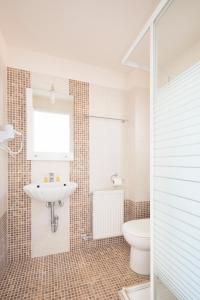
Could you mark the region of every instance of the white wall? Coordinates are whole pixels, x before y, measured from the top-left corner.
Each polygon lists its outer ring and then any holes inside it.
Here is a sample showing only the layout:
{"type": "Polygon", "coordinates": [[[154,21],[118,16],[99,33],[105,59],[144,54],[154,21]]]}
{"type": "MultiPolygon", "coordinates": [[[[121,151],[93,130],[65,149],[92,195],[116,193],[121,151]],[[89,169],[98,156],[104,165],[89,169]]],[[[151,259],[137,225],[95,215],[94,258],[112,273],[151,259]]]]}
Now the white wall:
{"type": "MultiPolygon", "coordinates": [[[[36,257],[41,256],[69,251],[70,247],[69,232],[69,203],[70,202],[66,201],[63,207],[55,207],[55,214],[59,216],[58,225],[58,229],[56,233],[51,233],[50,212],[50,208],[47,208],[43,202],[35,200],[33,200],[31,209],[32,221],[31,227],[32,231],[32,239],[31,243],[32,247],[32,257],[36,257]]],[[[69,170],[67,162],[55,161],[32,161],[32,182],[40,182],[43,180],[44,176],[48,176],[49,172],[53,172],[57,175],[60,176],[62,181],[65,182],[69,180],[69,170]]]]}
{"type": "Polygon", "coordinates": [[[158,74],[157,78],[159,87],[163,86],[165,84],[170,80],[174,79],[177,75],[183,72],[191,66],[198,62],[199,62],[200,44],[200,40],[198,40],[195,44],[189,47],[180,53],[176,54],[171,60],[163,65],[159,65],[158,74]]]}
{"type": "MultiPolygon", "coordinates": [[[[42,256],[51,254],[64,252],[69,251],[70,247],[69,232],[69,202],[65,202],[64,207],[56,207],[55,212],[59,218],[59,222],[58,229],[56,233],[51,233],[50,214],[50,209],[45,206],[45,204],[39,201],[32,201],[32,222],[31,226],[32,230],[32,257],[42,256]]],[[[55,176],[60,176],[61,181],[65,182],[69,180],[69,162],[63,161],[32,161],[32,182],[41,182],[50,172],[54,172],[55,176]]],[[[32,88],[37,88],[42,89],[49,90],[52,83],[56,90],[68,92],[68,82],[67,78],[62,78],[33,72],[31,75],[31,82],[32,88]]]]}
{"type": "Polygon", "coordinates": [[[141,88],[148,89],[150,85],[150,74],[149,72],[138,69],[133,69],[129,72],[127,80],[127,87],[130,92],[135,88],[141,88]]]}
{"type": "Polygon", "coordinates": [[[142,87],[135,88],[128,92],[126,91],[91,85],[90,90],[90,115],[107,116],[118,118],[123,118],[129,120],[125,124],[117,121],[91,118],[90,121],[90,191],[112,188],[110,177],[112,174],[117,173],[124,179],[125,198],[135,201],[149,201],[149,185],[150,177],[149,163],[150,165],[149,156],[150,147],[149,142],[149,135],[150,131],[149,124],[149,112],[150,106],[149,89],[142,87]]]}
{"type": "Polygon", "coordinates": [[[150,177],[149,162],[149,150],[150,152],[149,135],[150,131],[149,124],[149,100],[150,102],[149,94],[149,90],[145,88],[134,88],[130,93],[130,105],[129,109],[130,113],[130,143],[131,141],[130,150],[129,175],[129,187],[130,199],[136,201],[149,201],[149,183],[150,177]]]}
{"type": "MultiPolygon", "coordinates": [[[[4,125],[6,120],[6,116],[5,112],[6,112],[5,108],[6,90],[6,47],[5,42],[0,32],[0,126],[4,125]]],[[[7,154],[0,149],[0,218],[6,212],[7,206],[7,154]]]]}
{"type": "Polygon", "coordinates": [[[67,78],[89,82],[93,84],[110,87],[122,89],[127,89],[127,84],[128,72],[119,72],[115,70],[98,67],[96,66],[74,61],[62,59],[57,57],[51,56],[37,52],[32,52],[17,48],[9,47],[8,50],[8,66],[18,68],[29,70],[33,72],[44,74],[48,74],[56,77],[67,78]]]}
{"type": "MultiPolygon", "coordinates": [[[[127,187],[128,180],[127,176],[129,144],[129,121],[124,123],[113,120],[90,118],[90,190],[92,191],[96,190],[111,189],[112,185],[110,177],[116,173],[122,177],[124,181],[124,188],[126,192],[125,198],[128,194],[127,187]]],[[[128,119],[129,103],[128,92],[126,91],[92,85],[90,87],[90,106],[89,111],[91,115],[128,119]]]]}

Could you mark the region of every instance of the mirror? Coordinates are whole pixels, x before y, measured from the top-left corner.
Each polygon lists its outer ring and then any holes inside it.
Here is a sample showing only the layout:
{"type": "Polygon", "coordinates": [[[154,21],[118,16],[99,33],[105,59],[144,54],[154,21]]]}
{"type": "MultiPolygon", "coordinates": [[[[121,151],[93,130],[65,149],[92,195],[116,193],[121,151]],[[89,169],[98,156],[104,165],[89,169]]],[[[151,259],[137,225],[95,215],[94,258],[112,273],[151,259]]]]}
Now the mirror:
{"type": "Polygon", "coordinates": [[[73,96],[70,96],[64,93],[59,93],[55,91],[53,86],[50,91],[32,89],[28,88],[27,91],[27,160],[73,160],[73,110],[73,96]]]}

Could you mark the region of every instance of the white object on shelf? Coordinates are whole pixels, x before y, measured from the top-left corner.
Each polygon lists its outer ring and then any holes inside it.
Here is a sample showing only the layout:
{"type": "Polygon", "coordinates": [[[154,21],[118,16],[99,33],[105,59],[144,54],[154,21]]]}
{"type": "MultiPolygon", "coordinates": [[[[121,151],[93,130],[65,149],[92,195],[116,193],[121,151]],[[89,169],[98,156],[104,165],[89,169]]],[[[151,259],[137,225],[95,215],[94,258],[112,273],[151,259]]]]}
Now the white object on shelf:
{"type": "Polygon", "coordinates": [[[117,174],[113,174],[111,177],[111,179],[113,187],[121,187],[123,182],[122,183],[122,178],[117,174]]]}
{"type": "Polygon", "coordinates": [[[21,151],[23,147],[23,140],[22,142],[23,137],[22,133],[19,132],[15,130],[11,124],[6,124],[0,131],[0,149],[1,149],[7,152],[12,156],[14,156],[21,152],[21,151]],[[17,137],[17,136],[21,136],[21,144],[19,150],[15,152],[10,149],[10,147],[8,147],[6,143],[9,141],[10,141],[17,137]]]}

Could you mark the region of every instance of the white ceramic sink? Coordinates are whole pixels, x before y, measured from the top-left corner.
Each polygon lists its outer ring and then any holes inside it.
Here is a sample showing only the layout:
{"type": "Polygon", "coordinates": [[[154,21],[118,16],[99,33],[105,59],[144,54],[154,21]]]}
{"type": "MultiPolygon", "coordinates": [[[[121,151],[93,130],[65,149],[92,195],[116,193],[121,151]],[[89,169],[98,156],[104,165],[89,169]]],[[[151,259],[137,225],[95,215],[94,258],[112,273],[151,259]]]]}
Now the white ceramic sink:
{"type": "Polygon", "coordinates": [[[24,186],[24,190],[27,195],[34,199],[36,199],[44,202],[48,202],[65,201],[76,189],[78,185],[74,182],[68,182],[64,183],[44,183],[38,184],[32,183],[28,185],[24,186]]]}

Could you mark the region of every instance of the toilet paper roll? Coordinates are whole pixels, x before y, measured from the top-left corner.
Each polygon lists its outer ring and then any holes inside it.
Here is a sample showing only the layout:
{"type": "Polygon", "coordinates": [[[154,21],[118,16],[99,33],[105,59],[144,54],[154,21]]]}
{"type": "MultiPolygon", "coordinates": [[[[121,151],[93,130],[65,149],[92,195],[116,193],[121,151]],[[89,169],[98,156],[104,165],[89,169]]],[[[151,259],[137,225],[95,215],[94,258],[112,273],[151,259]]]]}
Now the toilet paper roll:
{"type": "Polygon", "coordinates": [[[114,187],[117,187],[122,185],[122,179],[119,175],[115,174],[111,176],[111,180],[114,187]]]}

